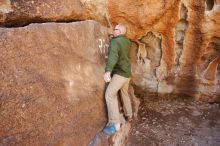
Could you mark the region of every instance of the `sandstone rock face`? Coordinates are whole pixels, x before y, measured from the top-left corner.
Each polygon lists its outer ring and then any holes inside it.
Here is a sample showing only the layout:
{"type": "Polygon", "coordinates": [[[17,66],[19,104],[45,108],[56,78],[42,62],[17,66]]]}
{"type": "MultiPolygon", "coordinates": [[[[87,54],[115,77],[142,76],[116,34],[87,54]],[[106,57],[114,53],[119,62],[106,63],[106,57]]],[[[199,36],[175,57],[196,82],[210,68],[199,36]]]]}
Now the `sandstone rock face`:
{"type": "Polygon", "coordinates": [[[34,0],[30,1],[22,0],[2,0],[0,3],[0,26],[22,26],[31,23],[36,22],[41,23],[39,22],[67,21],[76,21],[90,19],[95,19],[104,24],[108,24],[107,23],[106,17],[107,13],[106,9],[107,5],[107,1],[101,0],[65,0],[66,1],[60,0],[52,0],[54,1],[46,0],[34,0]]]}
{"type": "Polygon", "coordinates": [[[149,0],[145,1],[141,0],[137,1],[128,1],[125,3],[122,1],[109,0],[109,12],[113,24],[122,23],[126,24],[128,28],[128,36],[134,41],[131,58],[132,58],[133,79],[135,87],[142,87],[141,88],[141,92],[152,93],[157,93],[163,97],[166,95],[192,96],[199,100],[210,101],[220,101],[220,83],[219,79],[220,75],[219,62],[219,42],[220,34],[219,30],[220,16],[220,2],[215,0],[205,1],[173,0],[165,1],[157,1],[157,2],[149,0]]]}
{"type": "Polygon", "coordinates": [[[201,92],[201,96],[196,97],[201,100],[207,100],[211,101],[216,100],[220,101],[220,49],[220,30],[218,29],[220,25],[220,1],[216,0],[211,3],[208,0],[205,5],[206,9],[204,16],[204,20],[202,23],[202,28],[201,30],[204,35],[203,36],[203,41],[201,47],[201,52],[200,59],[198,63],[198,67],[201,74],[201,84],[199,84],[199,91],[201,92]]]}
{"type": "Polygon", "coordinates": [[[82,145],[86,146],[96,133],[104,127],[106,120],[105,106],[103,97],[104,85],[103,77],[105,60],[105,54],[108,40],[107,35],[107,29],[94,21],[83,21],[65,24],[61,23],[34,24],[25,27],[15,28],[0,28],[0,81],[0,98],[0,145],[55,145],[59,146],[74,145],[82,145]]]}
{"type": "Polygon", "coordinates": [[[219,100],[219,62],[214,60],[219,56],[219,30],[220,4],[219,0],[196,1],[182,0],[167,0],[169,1],[160,0],[156,2],[151,0],[141,0],[135,1],[129,0],[125,2],[121,0],[94,0],[79,0],[73,1],[69,0],[65,1],[56,0],[51,3],[51,1],[35,0],[31,1],[17,0],[12,1],[8,0],[2,0],[0,4],[0,26],[20,26],[35,22],[64,21],[73,21],[89,19],[94,19],[107,26],[111,26],[120,23],[126,24],[128,28],[128,36],[134,41],[132,58],[133,73],[133,79],[135,86],[140,87],[145,91],[149,93],[158,93],[162,95],[169,94],[187,94],[202,100],[219,100]],[[205,72],[213,72],[212,77],[207,77],[210,73],[205,72]],[[214,65],[209,63],[215,61],[214,65]],[[208,69],[208,66],[215,66],[213,67],[208,69]]]}
{"type": "Polygon", "coordinates": [[[0,145],[55,145],[59,146],[70,145],[87,145],[94,135],[103,128],[106,118],[103,96],[104,86],[103,78],[105,60],[108,44],[108,28],[118,23],[125,23],[128,29],[128,37],[133,41],[131,57],[133,75],[131,93],[135,114],[140,103],[132,93],[165,97],[166,96],[192,96],[199,100],[211,102],[220,101],[220,0],[160,0],[156,1],[150,0],[107,0],[34,0],[30,1],[24,0],[0,0],[0,7],[0,52],[0,118],[0,145]],[[97,22],[92,21],[68,23],[30,24],[32,23],[55,22],[67,22],[87,20],[88,19],[96,20],[107,27],[100,26],[97,22]],[[8,27],[26,26],[27,27],[9,28],[3,28],[8,27]]]}

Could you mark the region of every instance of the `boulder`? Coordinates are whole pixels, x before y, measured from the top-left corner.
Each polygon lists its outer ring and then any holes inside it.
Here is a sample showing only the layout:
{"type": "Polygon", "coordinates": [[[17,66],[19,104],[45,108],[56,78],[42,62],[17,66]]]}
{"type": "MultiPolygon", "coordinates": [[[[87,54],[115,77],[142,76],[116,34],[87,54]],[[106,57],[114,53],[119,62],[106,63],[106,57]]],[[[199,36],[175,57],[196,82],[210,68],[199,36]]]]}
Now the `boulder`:
{"type": "Polygon", "coordinates": [[[26,25],[30,23],[55,22],[68,22],[85,20],[90,19],[94,19],[106,25],[108,24],[107,17],[107,1],[101,0],[64,0],[66,1],[60,0],[53,0],[52,2],[49,0],[34,0],[30,1],[22,0],[1,0],[0,5],[0,26],[5,26],[9,27],[16,26],[22,26],[26,25]]]}
{"type": "Polygon", "coordinates": [[[95,135],[105,126],[106,120],[106,109],[103,95],[104,91],[104,83],[103,78],[106,52],[108,40],[107,36],[107,28],[94,21],[83,21],[64,24],[60,23],[32,24],[26,27],[10,28],[0,28],[0,81],[0,106],[0,145],[57,145],[55,146],[77,145],[86,146],[95,135]]]}

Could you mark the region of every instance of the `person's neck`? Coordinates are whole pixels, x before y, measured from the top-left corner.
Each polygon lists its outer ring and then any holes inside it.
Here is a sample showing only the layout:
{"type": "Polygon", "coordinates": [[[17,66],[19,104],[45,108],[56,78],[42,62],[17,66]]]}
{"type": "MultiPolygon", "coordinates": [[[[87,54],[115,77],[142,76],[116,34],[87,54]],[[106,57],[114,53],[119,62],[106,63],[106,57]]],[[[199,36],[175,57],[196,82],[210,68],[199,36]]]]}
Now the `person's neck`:
{"type": "Polygon", "coordinates": [[[125,34],[120,34],[115,37],[125,36],[125,34]]]}

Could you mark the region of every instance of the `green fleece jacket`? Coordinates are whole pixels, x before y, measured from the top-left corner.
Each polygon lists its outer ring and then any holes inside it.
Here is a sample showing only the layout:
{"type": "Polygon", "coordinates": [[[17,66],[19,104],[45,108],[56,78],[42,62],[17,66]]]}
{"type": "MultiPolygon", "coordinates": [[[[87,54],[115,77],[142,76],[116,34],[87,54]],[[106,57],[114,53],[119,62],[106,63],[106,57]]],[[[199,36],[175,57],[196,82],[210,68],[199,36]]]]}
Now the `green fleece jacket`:
{"type": "Polygon", "coordinates": [[[124,35],[120,35],[112,39],[110,44],[109,49],[108,59],[105,70],[106,72],[108,71],[113,73],[111,74],[117,74],[122,76],[128,78],[131,76],[131,68],[129,56],[130,56],[131,45],[131,41],[124,35]]]}

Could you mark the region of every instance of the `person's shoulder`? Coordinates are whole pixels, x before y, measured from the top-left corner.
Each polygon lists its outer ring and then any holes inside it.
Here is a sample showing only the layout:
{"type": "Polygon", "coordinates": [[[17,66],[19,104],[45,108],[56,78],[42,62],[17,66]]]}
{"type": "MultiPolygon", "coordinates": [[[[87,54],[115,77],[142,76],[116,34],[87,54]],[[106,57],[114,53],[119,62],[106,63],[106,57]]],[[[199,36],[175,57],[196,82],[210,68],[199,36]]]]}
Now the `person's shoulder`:
{"type": "Polygon", "coordinates": [[[111,41],[114,43],[120,42],[126,40],[128,42],[130,42],[130,39],[124,35],[119,35],[121,36],[114,37],[111,41]]]}
{"type": "Polygon", "coordinates": [[[115,36],[112,40],[112,41],[116,41],[120,39],[120,37],[118,35],[116,38],[115,36]]]}
{"type": "Polygon", "coordinates": [[[115,37],[111,39],[111,43],[115,43],[119,40],[117,39],[119,38],[115,37]]]}
{"type": "Polygon", "coordinates": [[[131,43],[131,41],[127,36],[123,36],[123,40],[124,38],[127,42],[131,43]]]}
{"type": "Polygon", "coordinates": [[[116,41],[125,39],[129,39],[124,35],[120,35],[118,36],[114,38],[112,38],[116,41]]]}

